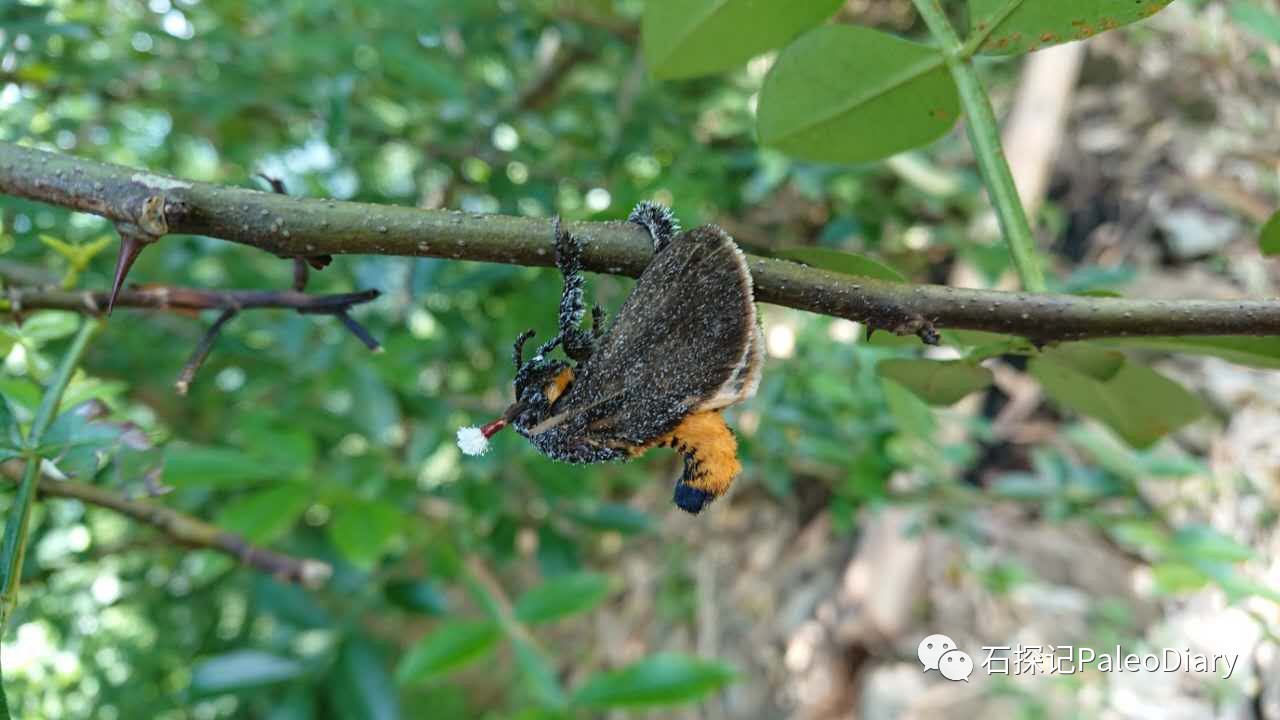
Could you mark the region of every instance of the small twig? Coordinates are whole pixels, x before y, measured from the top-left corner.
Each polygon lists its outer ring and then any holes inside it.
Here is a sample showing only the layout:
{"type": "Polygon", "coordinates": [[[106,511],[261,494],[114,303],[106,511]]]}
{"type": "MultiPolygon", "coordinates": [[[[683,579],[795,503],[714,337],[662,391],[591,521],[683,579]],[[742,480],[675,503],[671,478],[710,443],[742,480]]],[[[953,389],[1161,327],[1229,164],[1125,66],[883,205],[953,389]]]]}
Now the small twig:
{"type": "MultiPolygon", "coordinates": [[[[87,504],[112,510],[141,523],[153,527],[178,544],[188,547],[214,550],[230,556],[246,566],[283,580],[314,589],[325,585],[332,574],[332,566],[316,559],[298,558],[255,546],[243,537],[181,512],[147,501],[121,497],[94,485],[40,478],[37,486],[41,496],[76,499],[87,504]]],[[[10,482],[17,483],[17,463],[5,463],[2,476],[10,482]]]]}
{"type": "Polygon", "coordinates": [[[382,348],[379,342],[361,325],[344,310],[333,313],[351,333],[357,337],[368,349],[374,352],[381,352],[382,348]]]}
{"type": "Polygon", "coordinates": [[[196,373],[206,360],[222,327],[237,315],[239,310],[233,307],[225,309],[201,339],[190,357],[182,369],[175,383],[176,393],[185,397],[196,373]]]}
{"type": "MultiPolygon", "coordinates": [[[[162,286],[121,291],[116,301],[116,307],[185,312],[234,308],[241,310],[276,308],[294,310],[302,314],[333,314],[370,301],[381,294],[375,289],[349,293],[315,295],[292,291],[225,290],[219,291],[181,287],[162,286]]],[[[4,297],[0,297],[0,314],[41,309],[63,309],[93,315],[102,315],[109,297],[106,291],[69,291],[22,288],[10,288],[4,297]]]]}
{"type": "MultiPolygon", "coordinates": [[[[201,339],[174,382],[178,395],[186,395],[197,372],[206,360],[221,330],[242,310],[268,308],[291,309],[302,315],[333,315],[372,351],[379,352],[381,347],[377,340],[349,314],[350,308],[377,298],[381,294],[375,289],[352,293],[312,295],[296,291],[211,291],[174,286],[122,291],[116,298],[116,307],[190,312],[204,310],[222,310],[218,317],[201,339]]],[[[74,291],[10,288],[6,298],[0,298],[0,315],[35,309],[62,309],[100,316],[110,293],[99,291],[74,291]]]]}

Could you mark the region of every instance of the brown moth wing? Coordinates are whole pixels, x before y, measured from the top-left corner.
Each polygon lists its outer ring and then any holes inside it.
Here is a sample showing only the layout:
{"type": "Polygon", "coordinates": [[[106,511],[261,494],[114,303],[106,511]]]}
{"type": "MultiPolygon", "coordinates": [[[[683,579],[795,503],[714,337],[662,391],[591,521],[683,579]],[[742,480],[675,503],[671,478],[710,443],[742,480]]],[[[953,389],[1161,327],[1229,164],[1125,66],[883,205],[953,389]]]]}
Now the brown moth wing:
{"type": "Polygon", "coordinates": [[[672,431],[689,412],[726,406],[752,395],[759,380],[762,351],[749,271],[742,253],[728,234],[716,226],[702,226],[679,234],[653,258],[592,355],[576,372],[575,380],[553,408],[554,414],[572,425],[582,421],[589,443],[608,447],[633,447],[648,443],[672,431]]]}

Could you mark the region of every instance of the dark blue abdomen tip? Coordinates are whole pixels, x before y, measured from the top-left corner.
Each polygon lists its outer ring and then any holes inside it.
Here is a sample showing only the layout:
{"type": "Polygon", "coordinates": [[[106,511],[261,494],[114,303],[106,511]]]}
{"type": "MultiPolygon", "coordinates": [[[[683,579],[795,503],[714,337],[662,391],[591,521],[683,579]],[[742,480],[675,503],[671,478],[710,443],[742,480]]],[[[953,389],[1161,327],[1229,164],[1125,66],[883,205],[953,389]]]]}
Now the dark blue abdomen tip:
{"type": "Polygon", "coordinates": [[[709,503],[715,498],[712,494],[679,481],[675,486],[673,498],[675,504],[683,510],[692,514],[698,514],[709,503]]]}

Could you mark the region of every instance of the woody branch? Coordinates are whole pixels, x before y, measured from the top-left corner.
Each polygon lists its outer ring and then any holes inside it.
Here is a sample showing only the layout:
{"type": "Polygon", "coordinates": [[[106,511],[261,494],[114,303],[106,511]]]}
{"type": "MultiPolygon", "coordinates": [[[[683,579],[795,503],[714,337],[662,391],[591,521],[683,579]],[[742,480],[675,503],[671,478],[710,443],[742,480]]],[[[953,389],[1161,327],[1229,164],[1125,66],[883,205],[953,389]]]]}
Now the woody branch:
{"type": "MultiPolygon", "coordinates": [[[[538,266],[553,266],[551,221],[304,198],[190,181],[0,142],[0,192],[103,216],[128,233],[148,227],[150,243],[169,233],[199,234],[248,245],[284,257],[314,257],[331,254],[371,254],[432,257],[538,266]]],[[[927,327],[981,330],[1018,335],[1038,343],[1120,336],[1280,335],[1280,300],[1147,300],[962,289],[943,286],[902,284],[846,275],[776,259],[748,257],[759,301],[850,319],[899,333],[916,333],[927,327]]],[[[584,267],[594,272],[638,276],[647,263],[652,250],[644,231],[625,222],[569,222],[568,229],[584,240],[584,267]]]]}
{"type": "MultiPolygon", "coordinates": [[[[43,496],[75,499],[89,505],[109,509],[155,529],[171,540],[186,547],[210,549],[227,555],[244,565],[282,580],[313,588],[324,586],[332,575],[332,568],[327,562],[290,556],[253,545],[243,537],[186,514],[147,500],[125,498],[97,486],[70,481],[40,478],[37,491],[43,496]]],[[[6,463],[0,475],[4,480],[16,483],[19,478],[15,463],[6,463]]]]}

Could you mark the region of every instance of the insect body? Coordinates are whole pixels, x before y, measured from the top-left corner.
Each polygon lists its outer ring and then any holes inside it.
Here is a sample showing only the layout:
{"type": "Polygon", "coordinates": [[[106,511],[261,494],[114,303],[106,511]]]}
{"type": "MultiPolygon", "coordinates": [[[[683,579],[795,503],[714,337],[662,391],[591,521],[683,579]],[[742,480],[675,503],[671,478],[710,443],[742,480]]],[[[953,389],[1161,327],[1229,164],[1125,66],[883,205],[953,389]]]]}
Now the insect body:
{"type": "Polygon", "coordinates": [[[558,333],[525,362],[522,349],[534,331],[525,332],[514,342],[515,400],[501,418],[480,429],[460,430],[458,443],[466,450],[483,452],[487,438],[509,423],[549,458],[572,463],[590,463],[631,459],[654,447],[672,447],[684,456],[684,470],[674,490],[674,502],[693,514],[724,493],[740,470],[735,439],[720,413],[723,408],[753,396],[759,383],[763,360],[763,344],[754,306],[751,278],[744,257],[728,233],[710,224],[680,233],[668,209],[642,202],[628,218],[649,230],[656,252],[611,325],[605,330],[603,311],[594,306],[590,331],[580,327],[586,309],[582,301],[581,243],[557,223],[555,233],[556,262],[566,281],[560,304],[558,333]],[[567,361],[548,357],[557,345],[563,348],[567,361]]]}

